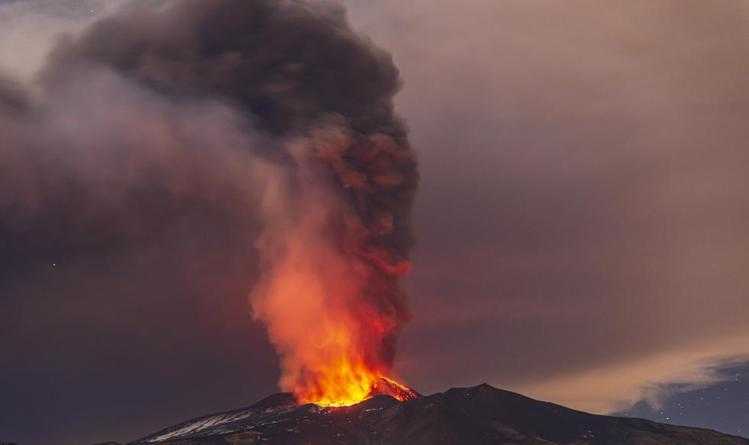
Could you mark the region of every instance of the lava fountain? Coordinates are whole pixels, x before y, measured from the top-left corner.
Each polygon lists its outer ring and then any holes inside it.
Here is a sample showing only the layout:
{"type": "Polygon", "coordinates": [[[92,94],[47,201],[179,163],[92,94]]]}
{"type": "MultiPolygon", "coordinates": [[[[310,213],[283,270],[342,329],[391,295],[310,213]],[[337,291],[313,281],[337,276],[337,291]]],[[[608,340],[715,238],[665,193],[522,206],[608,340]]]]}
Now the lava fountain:
{"type": "Polygon", "coordinates": [[[287,147],[297,166],[282,182],[272,185],[265,207],[269,224],[258,246],[264,260],[264,274],[251,299],[256,316],[267,324],[271,341],[280,353],[282,369],[281,389],[293,392],[300,403],[312,403],[323,406],[348,406],[377,394],[387,394],[401,400],[414,398],[417,394],[392,377],[395,341],[408,316],[404,294],[398,283],[400,277],[409,270],[410,264],[398,247],[398,237],[404,221],[399,199],[410,199],[411,181],[398,172],[410,171],[415,162],[407,148],[387,135],[363,136],[335,123],[329,123],[287,147]]]}

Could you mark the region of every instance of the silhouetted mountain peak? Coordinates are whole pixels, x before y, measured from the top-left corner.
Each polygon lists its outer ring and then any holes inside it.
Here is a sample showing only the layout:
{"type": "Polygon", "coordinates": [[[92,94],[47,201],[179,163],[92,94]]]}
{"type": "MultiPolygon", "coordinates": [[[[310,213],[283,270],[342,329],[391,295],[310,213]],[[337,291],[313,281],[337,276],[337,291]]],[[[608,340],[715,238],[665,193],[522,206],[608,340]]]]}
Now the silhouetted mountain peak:
{"type": "Polygon", "coordinates": [[[523,445],[643,445],[749,445],[749,440],[708,430],[661,424],[645,420],[594,415],[570,409],[551,403],[538,401],[521,395],[484,384],[475,387],[451,389],[443,393],[417,397],[401,402],[388,395],[378,395],[350,407],[325,408],[314,405],[296,405],[292,394],[277,394],[266,398],[247,408],[201,417],[158,432],[130,444],[214,445],[225,444],[343,445],[347,444],[428,445],[510,444],[523,445]]]}

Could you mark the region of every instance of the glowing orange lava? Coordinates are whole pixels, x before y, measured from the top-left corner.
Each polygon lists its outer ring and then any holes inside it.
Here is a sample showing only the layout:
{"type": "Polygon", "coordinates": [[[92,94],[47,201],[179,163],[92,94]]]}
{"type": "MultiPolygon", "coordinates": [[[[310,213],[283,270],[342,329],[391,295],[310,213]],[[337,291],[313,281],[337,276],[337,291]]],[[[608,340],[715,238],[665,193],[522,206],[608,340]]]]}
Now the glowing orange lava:
{"type": "Polygon", "coordinates": [[[333,331],[337,334],[332,336],[319,349],[320,357],[327,358],[316,362],[314,368],[308,367],[303,378],[297,378],[292,389],[299,403],[305,404],[310,403],[325,407],[340,407],[354,405],[376,395],[388,395],[402,401],[415,398],[417,393],[387,376],[385,372],[369,366],[359,357],[359,353],[351,342],[351,335],[345,329],[333,331]],[[331,357],[331,351],[335,351],[333,357],[331,357]]]}
{"type": "Polygon", "coordinates": [[[368,369],[361,364],[354,364],[344,361],[325,368],[318,376],[313,385],[306,388],[297,388],[296,396],[299,403],[310,403],[324,407],[341,407],[354,405],[377,395],[388,395],[398,400],[403,401],[415,398],[417,395],[414,391],[390,378],[368,369]]]}
{"type": "Polygon", "coordinates": [[[310,387],[298,389],[297,399],[301,403],[313,403],[320,406],[331,407],[349,406],[360,402],[370,397],[374,387],[380,376],[360,364],[351,363],[345,360],[341,360],[337,363],[332,363],[320,370],[314,385],[310,387]]]}

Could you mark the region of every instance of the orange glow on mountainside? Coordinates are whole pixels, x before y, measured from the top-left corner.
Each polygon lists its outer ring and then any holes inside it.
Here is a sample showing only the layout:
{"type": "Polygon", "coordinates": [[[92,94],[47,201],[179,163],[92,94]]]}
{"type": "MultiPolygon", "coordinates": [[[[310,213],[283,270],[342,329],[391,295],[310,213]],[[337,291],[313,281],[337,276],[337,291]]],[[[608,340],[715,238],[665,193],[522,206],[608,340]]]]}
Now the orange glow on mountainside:
{"type": "Polygon", "coordinates": [[[376,395],[388,395],[400,401],[404,401],[416,398],[419,394],[394,380],[369,369],[361,363],[352,363],[345,360],[341,361],[323,369],[314,384],[304,388],[298,388],[296,396],[299,403],[310,403],[324,407],[341,407],[354,405],[376,395]]]}

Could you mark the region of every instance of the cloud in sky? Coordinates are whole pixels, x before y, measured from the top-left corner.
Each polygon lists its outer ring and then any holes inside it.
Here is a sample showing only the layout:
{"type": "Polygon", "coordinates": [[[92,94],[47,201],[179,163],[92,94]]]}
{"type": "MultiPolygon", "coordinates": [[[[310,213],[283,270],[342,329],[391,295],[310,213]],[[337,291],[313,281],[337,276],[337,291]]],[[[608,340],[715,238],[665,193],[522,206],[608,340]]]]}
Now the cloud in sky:
{"type": "Polygon", "coordinates": [[[0,70],[13,77],[29,80],[43,64],[47,54],[59,36],[65,34],[75,34],[96,19],[115,11],[126,0],[0,0],[0,70]]]}
{"type": "Polygon", "coordinates": [[[719,383],[730,377],[720,370],[749,360],[749,354],[746,350],[749,335],[739,335],[731,337],[714,339],[707,342],[696,342],[687,347],[657,352],[651,355],[623,362],[617,362],[565,376],[554,377],[542,382],[533,382],[518,388],[523,393],[544,399],[557,401],[568,406],[574,406],[590,412],[609,413],[630,408],[640,401],[644,401],[654,408],[661,408],[665,398],[678,391],[689,391],[719,383]]]}
{"type": "Polygon", "coordinates": [[[749,100],[746,69],[748,11],[743,2],[629,2],[610,6],[588,1],[429,1],[369,3],[351,0],[353,21],[393,52],[406,83],[398,103],[412,130],[412,138],[421,155],[423,182],[415,217],[419,242],[412,284],[417,317],[407,338],[402,367],[416,382],[426,382],[428,389],[483,380],[595,411],[611,411],[651,394],[653,385],[671,380],[705,382],[705,369],[723,361],[747,356],[749,342],[723,340],[748,335],[746,298],[747,204],[742,197],[748,188],[745,114],[749,100]],[[588,387],[585,400],[574,393],[588,387]],[[651,364],[674,362],[663,368],[651,364]]]}

